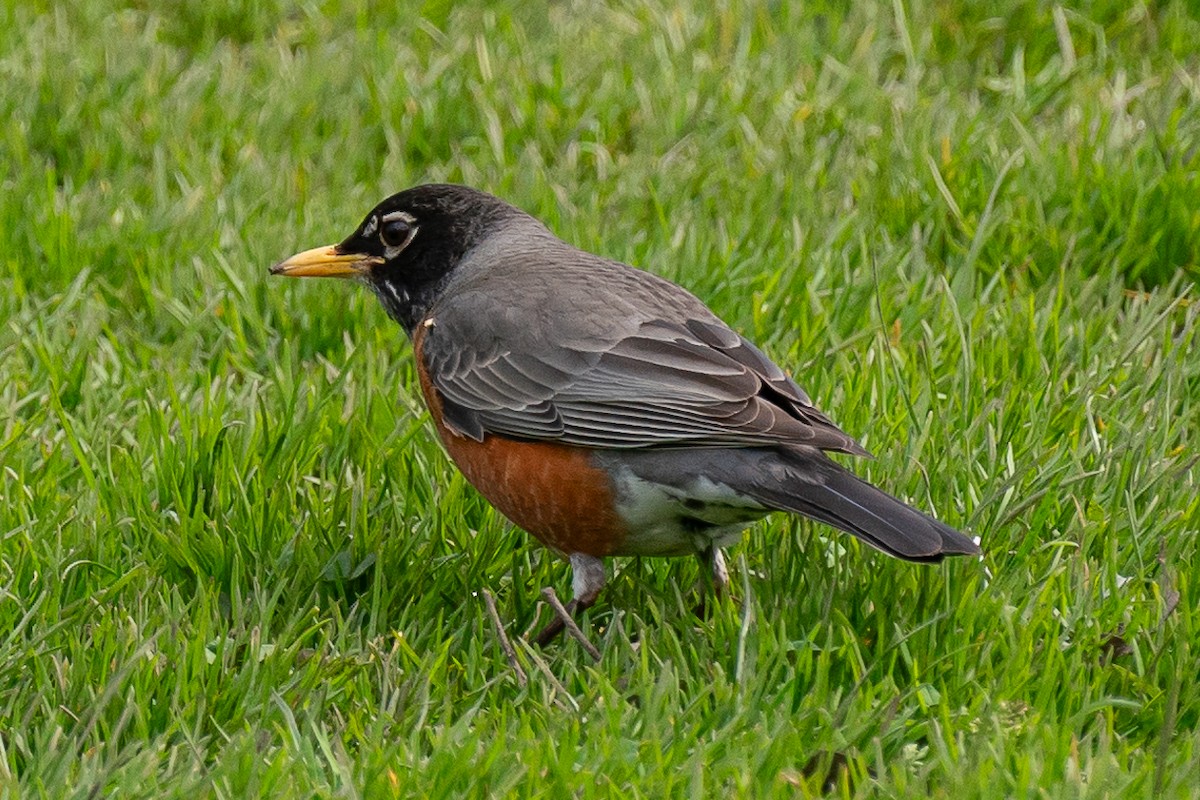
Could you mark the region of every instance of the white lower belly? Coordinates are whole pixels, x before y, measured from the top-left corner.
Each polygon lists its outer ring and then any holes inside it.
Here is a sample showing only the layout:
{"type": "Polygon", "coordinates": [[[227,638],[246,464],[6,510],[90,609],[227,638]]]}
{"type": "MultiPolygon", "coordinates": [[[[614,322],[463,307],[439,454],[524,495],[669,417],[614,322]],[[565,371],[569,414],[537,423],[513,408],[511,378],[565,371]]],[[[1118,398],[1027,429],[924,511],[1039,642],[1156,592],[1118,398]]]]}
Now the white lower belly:
{"type": "Polygon", "coordinates": [[[614,477],[617,493],[617,511],[628,531],[622,550],[622,554],[667,556],[696,554],[713,547],[722,547],[737,541],[744,528],[770,511],[753,500],[736,492],[728,486],[699,477],[684,487],[667,486],[647,481],[624,469],[614,477]]]}

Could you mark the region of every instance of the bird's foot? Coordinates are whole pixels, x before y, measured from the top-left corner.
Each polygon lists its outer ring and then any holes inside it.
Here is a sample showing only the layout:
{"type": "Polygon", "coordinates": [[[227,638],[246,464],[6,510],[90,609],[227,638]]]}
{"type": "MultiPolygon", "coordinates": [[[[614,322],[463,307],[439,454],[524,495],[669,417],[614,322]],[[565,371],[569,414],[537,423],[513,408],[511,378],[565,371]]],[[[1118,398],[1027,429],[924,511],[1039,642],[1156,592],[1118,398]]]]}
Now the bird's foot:
{"type": "Polygon", "coordinates": [[[578,611],[582,611],[585,607],[577,598],[572,600],[564,607],[552,587],[545,587],[541,593],[556,615],[533,640],[538,646],[544,646],[561,634],[564,630],[573,638],[577,640],[594,660],[599,661],[601,657],[599,650],[586,636],[576,622],[573,615],[578,611]]]}
{"type": "Polygon", "coordinates": [[[574,598],[565,606],[561,603],[553,589],[547,586],[541,593],[556,615],[532,641],[539,646],[543,646],[556,639],[565,629],[571,637],[576,639],[595,660],[600,660],[600,652],[590,641],[575,622],[574,615],[591,606],[597,598],[605,582],[605,574],[602,560],[596,557],[577,553],[569,556],[572,569],[574,598]]]}

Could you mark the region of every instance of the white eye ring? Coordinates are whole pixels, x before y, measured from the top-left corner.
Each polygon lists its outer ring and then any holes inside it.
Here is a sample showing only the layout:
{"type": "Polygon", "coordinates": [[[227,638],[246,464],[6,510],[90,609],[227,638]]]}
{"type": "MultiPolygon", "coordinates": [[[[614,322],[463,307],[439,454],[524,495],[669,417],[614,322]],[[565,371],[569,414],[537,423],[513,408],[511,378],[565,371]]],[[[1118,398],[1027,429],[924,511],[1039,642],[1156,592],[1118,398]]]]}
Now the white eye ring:
{"type": "Polygon", "coordinates": [[[389,257],[393,256],[403,250],[412,240],[418,229],[415,223],[416,219],[406,212],[393,212],[384,216],[379,227],[379,236],[387,251],[389,257]]]}

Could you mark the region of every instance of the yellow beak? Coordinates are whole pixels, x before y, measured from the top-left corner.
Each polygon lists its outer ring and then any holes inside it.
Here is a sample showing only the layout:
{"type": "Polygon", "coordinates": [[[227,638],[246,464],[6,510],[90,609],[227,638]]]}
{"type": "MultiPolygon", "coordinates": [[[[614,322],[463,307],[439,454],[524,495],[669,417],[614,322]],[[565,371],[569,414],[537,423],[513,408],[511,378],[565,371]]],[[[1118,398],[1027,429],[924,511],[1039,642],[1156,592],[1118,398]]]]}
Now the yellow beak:
{"type": "Polygon", "coordinates": [[[327,277],[352,278],[365,276],[373,266],[383,263],[384,259],[378,256],[356,253],[342,253],[337,250],[335,244],[311,249],[298,253],[270,268],[271,274],[293,277],[327,277]]]}

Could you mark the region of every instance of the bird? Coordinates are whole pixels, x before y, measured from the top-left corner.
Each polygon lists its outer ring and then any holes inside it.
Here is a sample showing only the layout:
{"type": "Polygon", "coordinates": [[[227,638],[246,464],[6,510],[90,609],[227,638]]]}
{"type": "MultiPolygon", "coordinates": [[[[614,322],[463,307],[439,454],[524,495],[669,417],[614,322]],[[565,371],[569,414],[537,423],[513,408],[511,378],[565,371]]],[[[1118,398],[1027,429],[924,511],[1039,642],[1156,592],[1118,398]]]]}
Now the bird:
{"type": "MultiPolygon", "coordinates": [[[[506,517],[570,564],[573,596],[564,609],[573,616],[594,604],[606,582],[605,559],[617,556],[696,556],[720,593],[730,580],[722,549],[740,539],[745,528],[773,511],[791,512],[832,526],[897,559],[929,563],[982,553],[975,540],[866,482],[826,454],[867,457],[871,454],[820,411],[792,377],[685,288],[648,271],[581,250],[557,237],[540,221],[504,200],[468,186],[425,183],[387,197],[340,243],[301,251],[269,268],[274,276],[347,278],[366,284],[410,339],[420,391],[445,451],[471,484],[506,517]]],[[[534,640],[541,645],[553,640],[568,622],[559,615],[534,640]]]]}

